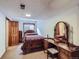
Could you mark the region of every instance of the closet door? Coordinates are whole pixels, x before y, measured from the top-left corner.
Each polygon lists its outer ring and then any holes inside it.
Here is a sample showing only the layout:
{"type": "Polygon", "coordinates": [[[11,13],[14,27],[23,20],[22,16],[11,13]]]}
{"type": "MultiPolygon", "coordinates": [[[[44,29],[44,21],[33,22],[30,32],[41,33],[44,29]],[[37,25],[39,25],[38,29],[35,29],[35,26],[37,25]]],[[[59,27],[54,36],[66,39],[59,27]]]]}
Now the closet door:
{"type": "Polygon", "coordinates": [[[11,46],[15,45],[19,43],[19,26],[17,21],[10,21],[9,24],[9,46],[11,46]]]}

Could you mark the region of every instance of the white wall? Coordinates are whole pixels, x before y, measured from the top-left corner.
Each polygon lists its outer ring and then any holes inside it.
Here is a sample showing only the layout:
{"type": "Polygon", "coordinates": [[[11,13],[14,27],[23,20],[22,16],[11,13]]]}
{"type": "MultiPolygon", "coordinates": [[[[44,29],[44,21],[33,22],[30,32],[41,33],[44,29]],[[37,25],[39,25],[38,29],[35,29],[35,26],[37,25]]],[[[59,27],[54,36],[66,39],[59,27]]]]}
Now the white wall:
{"type": "MultiPolygon", "coordinates": [[[[42,35],[46,36],[47,34],[51,37],[53,37],[54,33],[54,28],[55,24],[59,21],[64,21],[68,23],[72,28],[73,26],[73,42],[75,45],[79,45],[79,41],[77,33],[78,34],[77,28],[78,30],[77,26],[78,28],[77,24],[78,16],[78,9],[79,11],[78,7],[74,7],[70,9],[61,13],[61,14],[56,15],[56,16],[51,18],[51,19],[44,20],[40,20],[38,23],[38,26],[42,34],[42,35]]],[[[72,39],[71,37],[70,42],[72,39]]]]}
{"type": "Polygon", "coordinates": [[[77,39],[76,43],[79,44],[79,6],[78,4],[78,8],[77,17],[77,26],[78,30],[77,28],[77,33],[78,41],[77,39]]]}
{"type": "Polygon", "coordinates": [[[7,19],[5,25],[6,25],[5,29],[6,27],[6,48],[8,48],[8,44],[9,34],[9,21],[7,19]]]}
{"type": "MultiPolygon", "coordinates": [[[[78,10],[79,10],[78,6],[74,6],[76,7],[73,7],[69,9],[68,9],[61,13],[56,15],[56,16],[53,17],[52,15],[52,18],[44,20],[38,20],[37,22],[37,26],[41,32],[41,33],[43,36],[47,36],[47,34],[51,37],[55,36],[54,35],[54,28],[55,24],[59,21],[64,21],[68,23],[73,29],[73,37],[71,38],[70,39],[71,42],[73,39],[73,43],[76,45],[79,45],[78,32],[79,34],[78,27],[79,29],[78,24],[79,26],[78,21],[79,17],[78,19],[78,12],[79,14],[78,10]]],[[[23,27],[22,23],[23,23],[21,20],[20,25],[20,29],[23,30],[22,27],[23,29],[22,25],[23,27]]],[[[27,21],[27,20],[26,19],[26,21],[27,21]]]]}
{"type": "MultiPolygon", "coordinates": [[[[24,33],[23,32],[23,23],[35,23],[36,24],[38,22],[33,19],[22,19],[20,20],[16,20],[19,21],[19,30],[22,31],[22,38],[24,33]]],[[[37,25],[36,26],[37,28],[37,25]]],[[[36,29],[36,31],[37,31],[37,30],[36,29]]]]}
{"type": "Polygon", "coordinates": [[[36,23],[37,21],[32,20],[34,19],[27,19],[23,20],[24,19],[20,20],[16,20],[19,21],[19,30],[22,30],[23,32],[23,23],[36,23]],[[30,20],[30,21],[29,22],[29,20],[30,20]]]}
{"type": "Polygon", "coordinates": [[[5,51],[5,19],[4,14],[3,16],[0,12],[0,58],[1,58],[5,51]]]}

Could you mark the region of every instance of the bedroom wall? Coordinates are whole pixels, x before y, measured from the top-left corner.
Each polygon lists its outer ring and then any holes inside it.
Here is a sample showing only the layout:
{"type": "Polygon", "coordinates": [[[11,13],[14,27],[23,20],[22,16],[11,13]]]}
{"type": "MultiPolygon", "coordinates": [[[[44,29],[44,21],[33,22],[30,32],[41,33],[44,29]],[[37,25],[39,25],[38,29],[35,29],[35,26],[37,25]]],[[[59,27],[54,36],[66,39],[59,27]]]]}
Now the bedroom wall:
{"type": "Polygon", "coordinates": [[[19,30],[22,30],[23,32],[23,23],[35,23],[37,22],[33,19],[26,19],[22,18],[22,19],[16,21],[19,21],[19,30]],[[29,20],[30,20],[30,21],[29,22],[29,20]]]}
{"type": "Polygon", "coordinates": [[[24,19],[26,20],[23,19],[21,20],[19,20],[19,30],[23,31],[23,23],[35,23],[36,25],[37,30],[36,28],[36,30],[39,35],[41,35],[41,33],[39,27],[37,26],[38,24],[37,25],[38,21],[39,20],[31,19],[24,19]],[[29,22],[29,20],[30,20],[30,21],[29,22]]]}
{"type": "Polygon", "coordinates": [[[1,12],[0,15],[0,58],[1,58],[3,54],[4,54],[6,49],[5,42],[5,17],[1,12]]]}
{"type": "Polygon", "coordinates": [[[9,34],[9,21],[7,19],[5,24],[6,26],[6,48],[8,48],[8,44],[9,34]]]}
{"type": "Polygon", "coordinates": [[[75,45],[79,45],[79,41],[78,37],[77,33],[78,35],[78,29],[77,31],[78,27],[77,25],[78,15],[78,11],[79,9],[77,5],[76,7],[74,7],[68,10],[61,13],[62,14],[55,15],[57,16],[50,18],[52,19],[41,20],[38,22],[38,26],[42,34],[42,35],[46,36],[47,34],[51,37],[53,37],[54,33],[54,28],[55,24],[59,21],[64,21],[68,23],[69,25],[70,23],[70,25],[73,29],[73,37],[70,38],[70,42],[71,42],[73,38],[73,42],[75,45]]]}
{"type": "Polygon", "coordinates": [[[76,41],[79,45],[79,6],[78,4],[78,8],[77,17],[78,15],[77,20],[77,26],[78,30],[77,28],[77,34],[78,40],[76,41]]]}
{"type": "MultiPolygon", "coordinates": [[[[38,28],[39,28],[40,31],[43,36],[47,36],[48,33],[49,37],[53,37],[54,35],[54,28],[55,24],[59,21],[64,21],[68,23],[69,24],[71,25],[69,26],[73,28],[73,36],[70,37],[70,42],[72,43],[71,41],[73,40],[73,42],[75,45],[79,45],[78,32],[79,34],[78,28],[79,30],[78,23],[79,19],[78,21],[79,18],[78,17],[79,11],[78,13],[79,7],[78,6],[74,6],[76,7],[73,7],[69,9],[68,9],[61,13],[56,15],[57,16],[51,16],[53,17],[48,19],[42,20],[37,20],[37,24],[36,22],[38,28]]],[[[21,20],[20,23],[20,30],[23,30],[23,28],[22,25],[23,27],[22,23],[23,23],[21,20]]],[[[25,22],[27,21],[23,21],[25,22]]]]}

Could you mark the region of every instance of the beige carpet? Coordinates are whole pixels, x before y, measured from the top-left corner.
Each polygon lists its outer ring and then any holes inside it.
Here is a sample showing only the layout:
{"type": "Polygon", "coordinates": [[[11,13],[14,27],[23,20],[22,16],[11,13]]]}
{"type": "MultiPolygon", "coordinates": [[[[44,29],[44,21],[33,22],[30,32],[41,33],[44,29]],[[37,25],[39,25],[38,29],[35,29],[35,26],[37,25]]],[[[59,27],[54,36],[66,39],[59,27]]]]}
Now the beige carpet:
{"type": "Polygon", "coordinates": [[[41,51],[28,54],[24,55],[22,55],[22,51],[20,50],[21,44],[16,46],[10,47],[9,47],[7,51],[3,57],[1,58],[4,59],[47,59],[47,55],[48,54],[44,53],[44,51],[41,51]]]}

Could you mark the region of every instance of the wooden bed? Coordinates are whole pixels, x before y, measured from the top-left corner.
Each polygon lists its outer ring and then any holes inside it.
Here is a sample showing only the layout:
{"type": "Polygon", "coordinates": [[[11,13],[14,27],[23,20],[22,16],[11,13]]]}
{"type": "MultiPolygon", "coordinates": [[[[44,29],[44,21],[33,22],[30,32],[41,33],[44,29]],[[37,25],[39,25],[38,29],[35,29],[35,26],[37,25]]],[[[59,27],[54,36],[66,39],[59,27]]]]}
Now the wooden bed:
{"type": "Polygon", "coordinates": [[[23,44],[21,48],[24,54],[25,53],[30,52],[30,50],[34,48],[41,47],[42,48],[44,44],[43,45],[44,41],[44,37],[39,35],[32,30],[29,30],[25,32],[24,35],[23,44]]]}

